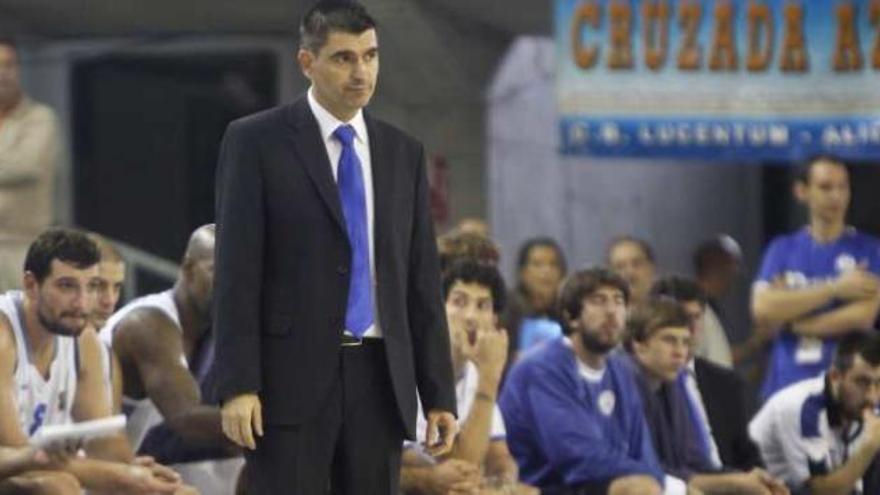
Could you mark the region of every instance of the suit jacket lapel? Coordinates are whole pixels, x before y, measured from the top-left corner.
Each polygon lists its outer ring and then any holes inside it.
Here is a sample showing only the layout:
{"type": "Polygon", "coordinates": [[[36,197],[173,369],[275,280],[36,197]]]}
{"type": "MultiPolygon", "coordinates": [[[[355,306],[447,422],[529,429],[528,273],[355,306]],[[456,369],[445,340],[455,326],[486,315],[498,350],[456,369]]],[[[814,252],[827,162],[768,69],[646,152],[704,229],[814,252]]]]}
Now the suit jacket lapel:
{"type": "Polygon", "coordinates": [[[346,230],[337,184],[333,178],[325,145],[321,136],[319,126],[308,105],[307,98],[303,96],[291,105],[288,112],[288,122],[294,130],[292,136],[304,167],[334,219],[342,230],[346,230]]]}

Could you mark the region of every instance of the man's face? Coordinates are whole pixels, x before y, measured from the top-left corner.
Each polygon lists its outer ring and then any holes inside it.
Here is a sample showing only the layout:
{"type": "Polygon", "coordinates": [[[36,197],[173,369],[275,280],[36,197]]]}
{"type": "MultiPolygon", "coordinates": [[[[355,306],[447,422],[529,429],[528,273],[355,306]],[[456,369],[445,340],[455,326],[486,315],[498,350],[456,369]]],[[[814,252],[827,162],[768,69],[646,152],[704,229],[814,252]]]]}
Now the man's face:
{"type": "Polygon", "coordinates": [[[336,31],[330,32],[325,45],[315,53],[306,49],[299,49],[298,58],[302,71],[312,83],[315,97],[328,111],[341,120],[347,121],[356,114],[358,110],[367,105],[375,89],[379,67],[377,35],[375,29],[369,29],[359,34],[336,31]]]}
{"type": "Polygon", "coordinates": [[[102,328],[106,322],[114,312],[120,297],[123,284],[125,277],[125,267],[123,262],[119,261],[103,261],[99,263],[99,271],[97,283],[97,298],[96,303],[91,315],[91,323],[98,329],[102,328]]]}
{"type": "Polygon", "coordinates": [[[691,330],[687,327],[665,327],[657,330],[653,333],[643,342],[633,342],[633,348],[636,358],[640,364],[648,373],[656,378],[665,382],[671,382],[675,380],[680,372],[686,364],[691,344],[691,330]]]}
{"type": "Polygon", "coordinates": [[[0,106],[13,102],[19,98],[21,92],[19,74],[19,63],[16,51],[10,46],[4,44],[0,44],[0,106]]]}
{"type": "Polygon", "coordinates": [[[51,262],[49,275],[39,284],[31,272],[26,272],[24,280],[25,292],[36,310],[39,321],[47,330],[58,335],[77,336],[83,331],[94,308],[98,283],[98,263],[84,270],[72,265],[56,259],[51,262]]]}
{"type": "Polygon", "coordinates": [[[857,354],[854,358],[852,367],[843,374],[833,369],[830,374],[832,383],[836,384],[838,397],[843,413],[849,419],[854,420],[862,418],[863,411],[875,409],[880,401],[880,366],[873,367],[857,354]]]}
{"type": "Polygon", "coordinates": [[[562,272],[561,261],[555,249],[551,247],[538,245],[530,249],[525,264],[521,270],[520,275],[523,285],[530,293],[538,295],[545,299],[554,299],[562,278],[562,272]]]}
{"type": "Polygon", "coordinates": [[[817,218],[827,223],[844,223],[851,196],[848,172],[845,167],[833,162],[821,161],[811,166],[807,184],[798,183],[796,189],[796,196],[808,207],[811,218],[817,218]]]}
{"type": "Polygon", "coordinates": [[[609,254],[609,261],[612,269],[628,282],[632,292],[640,297],[647,293],[655,278],[655,267],[642,248],[635,242],[624,241],[617,244],[612,248],[609,254]]]}
{"type": "Polygon", "coordinates": [[[453,355],[462,360],[474,360],[476,353],[478,337],[481,333],[493,330],[497,320],[493,307],[493,300],[491,291],[488,287],[475,283],[466,283],[460,280],[453,283],[446,298],[446,311],[449,327],[451,344],[453,355]]]}
{"type": "Polygon", "coordinates": [[[618,345],[625,325],[626,305],[624,294],[620,289],[610,286],[601,286],[592,293],[586,296],[582,303],[581,314],[569,322],[572,329],[579,337],[581,342],[585,349],[591,352],[602,354],[609,352],[618,345]]]}
{"type": "Polygon", "coordinates": [[[193,302],[197,310],[202,314],[209,315],[213,299],[214,263],[213,255],[209,255],[204,258],[196,260],[186,261],[184,268],[187,278],[186,285],[190,300],[193,302]]]}
{"type": "Polygon", "coordinates": [[[692,333],[692,345],[697,348],[703,336],[703,319],[705,311],[704,305],[697,300],[680,302],[680,305],[688,317],[690,329],[692,333]]]}

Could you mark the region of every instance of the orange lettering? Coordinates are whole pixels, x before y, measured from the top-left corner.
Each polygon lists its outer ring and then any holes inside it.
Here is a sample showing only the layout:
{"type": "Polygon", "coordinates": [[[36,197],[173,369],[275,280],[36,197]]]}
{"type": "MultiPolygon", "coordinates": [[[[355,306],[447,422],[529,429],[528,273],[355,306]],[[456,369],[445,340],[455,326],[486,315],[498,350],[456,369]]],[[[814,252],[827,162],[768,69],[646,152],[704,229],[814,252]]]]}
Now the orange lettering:
{"type": "Polygon", "coordinates": [[[595,65],[598,54],[598,48],[595,46],[584,46],[583,39],[583,31],[588,25],[598,30],[600,19],[600,6],[593,1],[589,1],[580,5],[575,12],[573,17],[571,33],[572,52],[575,64],[582,69],[587,70],[591,68],[595,65]]]}
{"type": "Polygon", "coordinates": [[[798,72],[805,72],[808,68],[808,59],[805,44],[805,38],[803,32],[804,7],[799,1],[788,1],[784,7],[785,27],[785,33],[781,58],[781,68],[783,71],[798,72]]]}
{"type": "Polygon", "coordinates": [[[609,67],[613,69],[624,69],[631,68],[633,64],[631,42],[632,10],[628,0],[616,0],[611,3],[609,7],[610,25],[610,41],[611,45],[608,63],[609,67]]]}
{"type": "Polygon", "coordinates": [[[836,71],[855,71],[861,69],[862,65],[862,59],[859,38],[856,26],[856,14],[855,7],[851,1],[848,1],[837,5],[836,12],[838,20],[837,41],[833,65],[836,71]]]}
{"type": "Polygon", "coordinates": [[[772,56],[774,32],[773,18],[768,4],[751,0],[748,6],[747,14],[748,38],[747,69],[751,71],[765,71],[769,66],[772,56]]]}
{"type": "Polygon", "coordinates": [[[665,63],[668,45],[670,9],[667,0],[654,1],[650,0],[644,0],[642,4],[643,42],[645,49],[645,63],[651,70],[659,70],[665,63]]]}
{"type": "Polygon", "coordinates": [[[713,70],[727,70],[731,71],[736,70],[738,63],[734,35],[734,8],[730,0],[718,0],[715,10],[715,28],[714,39],[711,52],[709,66],[713,70]]]}
{"type": "Polygon", "coordinates": [[[682,0],[680,4],[679,13],[679,22],[683,37],[683,41],[678,54],[678,68],[684,70],[694,70],[699,69],[701,55],[700,46],[698,45],[697,38],[702,12],[702,8],[699,1],[689,0],[682,0]]]}

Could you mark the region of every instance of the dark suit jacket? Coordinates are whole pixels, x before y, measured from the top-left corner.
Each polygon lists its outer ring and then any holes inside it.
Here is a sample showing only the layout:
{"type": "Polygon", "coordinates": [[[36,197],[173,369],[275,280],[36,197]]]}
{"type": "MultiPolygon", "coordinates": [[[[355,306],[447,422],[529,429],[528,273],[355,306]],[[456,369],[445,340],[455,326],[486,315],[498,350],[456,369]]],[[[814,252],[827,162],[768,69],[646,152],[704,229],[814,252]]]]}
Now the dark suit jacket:
{"type": "MultiPolygon", "coordinates": [[[[293,103],[240,119],[229,125],[221,147],[217,180],[217,232],[214,307],[216,342],[216,399],[220,401],[248,392],[259,392],[265,421],[268,425],[296,425],[314,418],[336,379],[349,283],[351,256],[338,191],[317,122],[304,95],[293,103]]],[[[369,136],[374,189],[375,282],[378,313],[397,406],[408,435],[413,437],[416,413],[416,384],[425,410],[438,409],[455,412],[455,391],[435,240],[429,212],[424,150],[420,143],[403,132],[364,113],[369,136]]]]}
{"type": "Polygon", "coordinates": [[[719,366],[701,357],[695,357],[695,368],[697,384],[700,391],[714,438],[716,442],[722,462],[725,467],[746,470],[762,465],[759,451],[749,438],[747,430],[749,418],[745,397],[745,381],[733,371],[719,366]]]}

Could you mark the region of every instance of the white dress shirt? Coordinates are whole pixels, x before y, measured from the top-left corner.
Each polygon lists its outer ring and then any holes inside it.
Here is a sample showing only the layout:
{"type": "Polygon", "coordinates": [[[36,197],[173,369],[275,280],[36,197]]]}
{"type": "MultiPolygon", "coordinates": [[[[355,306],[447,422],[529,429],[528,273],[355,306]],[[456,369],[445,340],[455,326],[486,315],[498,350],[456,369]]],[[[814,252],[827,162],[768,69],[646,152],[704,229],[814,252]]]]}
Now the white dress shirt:
{"type": "Polygon", "coordinates": [[[343,125],[351,125],[355,132],[354,149],[361,164],[365,193],[368,233],[371,298],[373,305],[374,322],[362,336],[367,337],[382,337],[381,333],[377,303],[375,268],[374,203],[373,175],[369,144],[369,138],[363,114],[361,110],[348,122],[342,122],[323,107],[314,97],[314,89],[310,88],[307,95],[308,104],[317,121],[331,167],[333,178],[337,181],[339,160],[342,152],[342,145],[333,135],[337,128],[343,125]]]}

